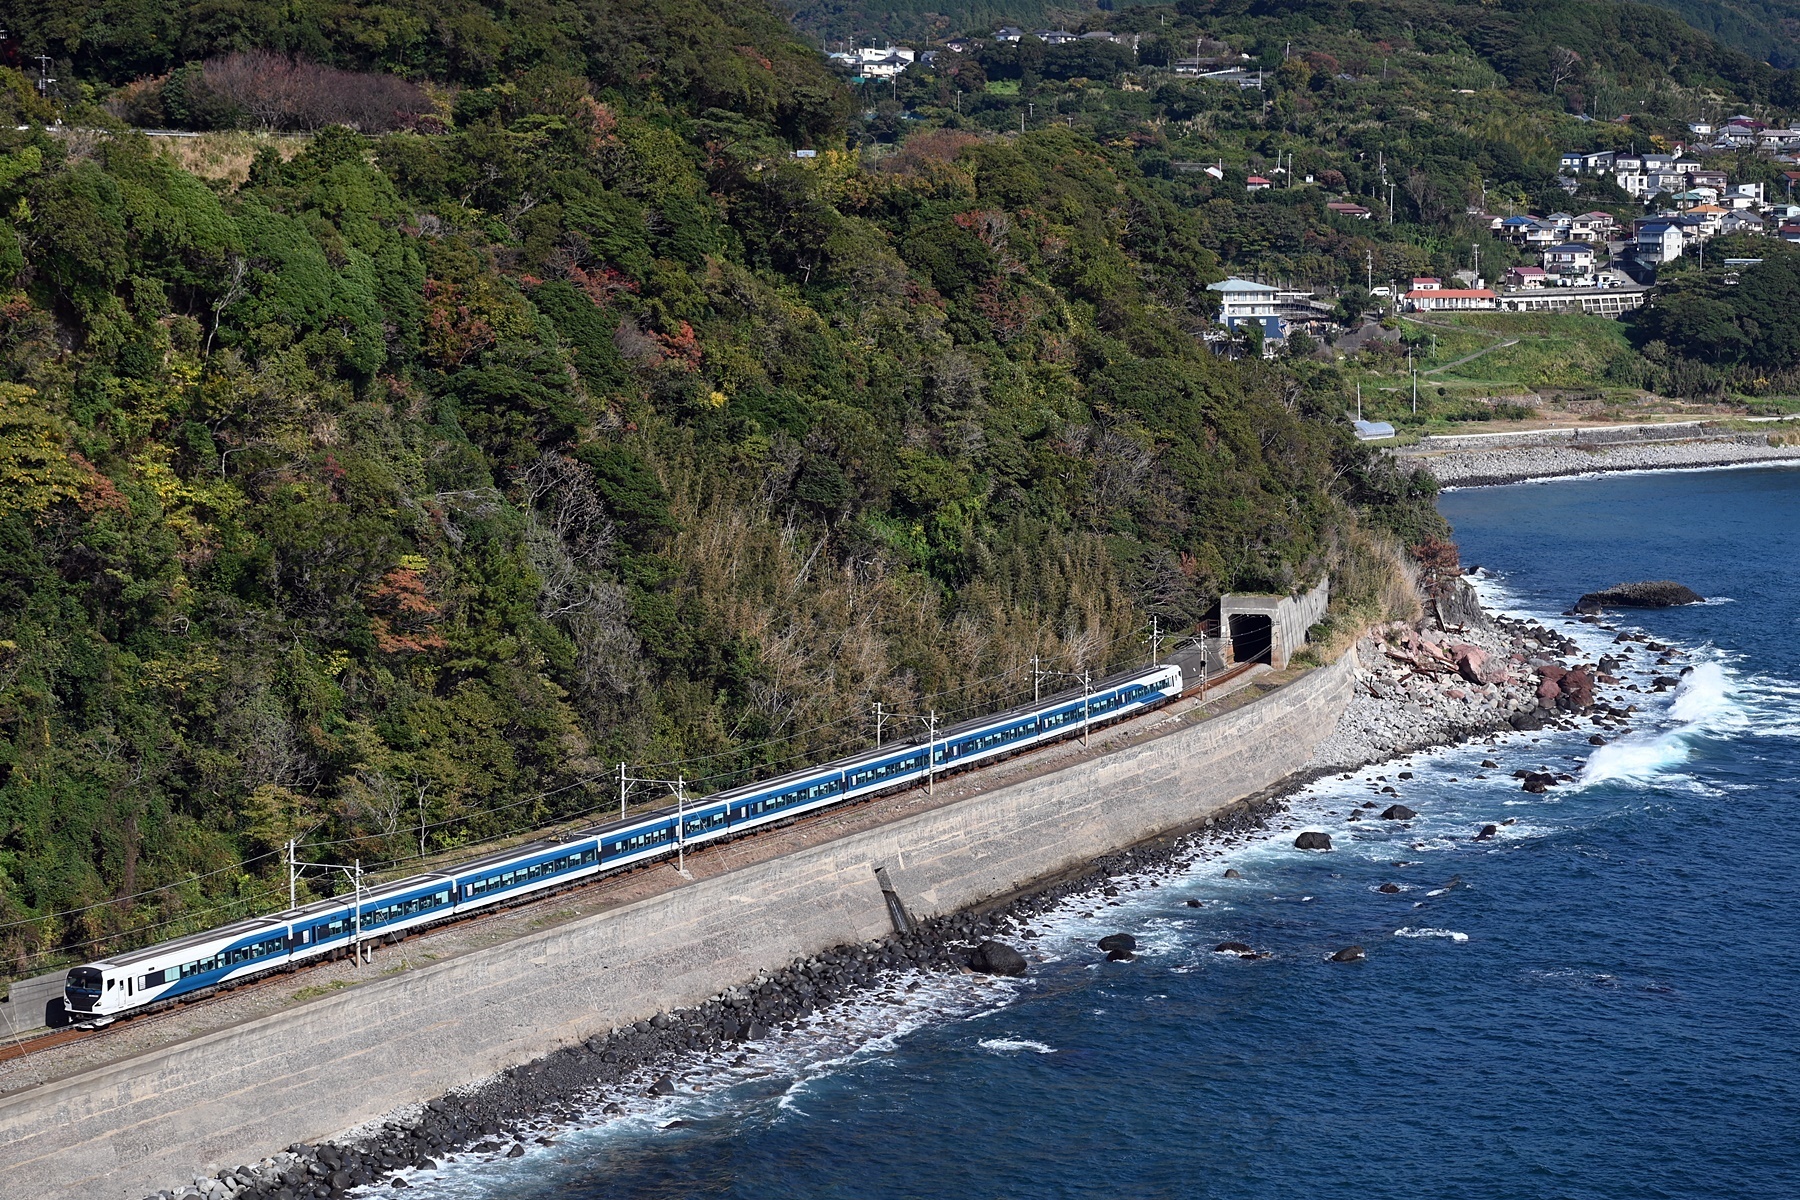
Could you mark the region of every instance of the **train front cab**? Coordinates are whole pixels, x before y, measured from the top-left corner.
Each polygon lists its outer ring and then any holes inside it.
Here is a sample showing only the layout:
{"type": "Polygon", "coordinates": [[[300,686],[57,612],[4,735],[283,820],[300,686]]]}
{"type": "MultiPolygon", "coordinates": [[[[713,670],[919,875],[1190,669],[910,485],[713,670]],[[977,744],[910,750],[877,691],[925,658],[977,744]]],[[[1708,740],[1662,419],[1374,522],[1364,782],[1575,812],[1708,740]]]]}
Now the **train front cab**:
{"type": "Polygon", "coordinates": [[[103,977],[101,970],[93,966],[81,966],[69,970],[65,985],[65,1006],[71,1018],[78,1019],[99,1015],[102,1009],[103,977]]]}

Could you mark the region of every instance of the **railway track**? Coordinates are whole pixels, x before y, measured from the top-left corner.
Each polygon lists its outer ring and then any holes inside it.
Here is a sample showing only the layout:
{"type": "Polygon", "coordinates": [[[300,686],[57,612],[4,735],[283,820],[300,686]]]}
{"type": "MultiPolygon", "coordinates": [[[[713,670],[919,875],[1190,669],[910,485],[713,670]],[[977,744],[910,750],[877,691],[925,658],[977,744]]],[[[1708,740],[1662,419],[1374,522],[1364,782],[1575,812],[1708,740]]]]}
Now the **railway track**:
{"type": "MultiPolygon", "coordinates": [[[[337,960],[327,959],[292,970],[277,970],[264,977],[245,980],[227,989],[173,1002],[168,1008],[125,1016],[94,1028],[68,1027],[12,1040],[0,1046],[0,1064],[18,1059],[34,1053],[97,1036],[111,1028],[129,1024],[140,1027],[183,1009],[210,1004],[247,990],[272,986],[293,975],[337,960]]],[[[417,931],[427,935],[454,929],[465,930],[489,920],[514,916],[537,905],[565,902],[569,895],[620,877],[614,873],[583,880],[566,889],[535,896],[525,903],[471,914],[417,931]]],[[[1258,662],[1240,663],[1183,690],[1180,699],[1205,698],[1207,693],[1248,673],[1258,662]]],[[[827,816],[842,810],[828,810],[801,816],[800,823],[827,816]]],[[[745,837],[754,837],[782,826],[750,831],[745,837]]],[[[655,864],[647,863],[627,868],[626,875],[655,864]]]]}

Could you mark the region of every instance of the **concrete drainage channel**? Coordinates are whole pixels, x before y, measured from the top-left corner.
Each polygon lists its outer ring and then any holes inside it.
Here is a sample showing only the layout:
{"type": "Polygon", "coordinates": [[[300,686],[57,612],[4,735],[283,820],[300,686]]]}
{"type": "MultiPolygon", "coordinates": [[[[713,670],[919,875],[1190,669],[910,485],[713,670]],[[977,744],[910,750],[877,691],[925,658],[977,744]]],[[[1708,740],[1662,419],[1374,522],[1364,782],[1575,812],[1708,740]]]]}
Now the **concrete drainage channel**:
{"type": "MultiPolygon", "coordinates": [[[[591,1103],[612,1093],[672,1094],[671,1073],[686,1059],[736,1043],[755,1041],[826,1006],[878,988],[906,971],[1022,973],[1023,959],[1002,940],[1023,929],[1030,919],[1075,896],[1111,893],[1108,881],[1122,874],[1174,867],[1192,858],[1205,838],[1257,829],[1284,806],[1273,790],[1204,820],[1198,833],[1160,837],[1098,860],[1083,871],[1034,886],[1006,900],[948,916],[913,920],[895,894],[889,909],[902,932],[806,957],[714,996],[698,1007],[669,1011],[571,1046],[386,1119],[376,1133],[339,1144],[296,1144],[259,1162],[151,1194],[146,1200],[328,1200],[371,1185],[408,1186],[396,1173],[411,1168],[433,1169],[447,1156],[473,1153],[520,1158],[528,1141],[543,1141],[543,1120],[574,1118],[576,1101],[591,1103]]],[[[623,1112],[615,1103],[603,1111],[623,1112]]]]}

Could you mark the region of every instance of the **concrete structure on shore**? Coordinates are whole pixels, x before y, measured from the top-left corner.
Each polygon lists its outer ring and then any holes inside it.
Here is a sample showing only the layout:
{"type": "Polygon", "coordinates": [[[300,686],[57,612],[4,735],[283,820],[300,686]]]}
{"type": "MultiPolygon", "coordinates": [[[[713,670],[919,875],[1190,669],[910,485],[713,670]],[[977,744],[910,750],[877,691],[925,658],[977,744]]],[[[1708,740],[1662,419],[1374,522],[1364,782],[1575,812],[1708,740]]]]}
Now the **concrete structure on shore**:
{"type": "Polygon", "coordinates": [[[1229,641],[1231,663],[1266,662],[1278,669],[1286,668],[1292,658],[1307,642],[1307,631],[1325,616],[1329,600],[1329,579],[1324,579],[1308,593],[1287,596],[1227,595],[1220,599],[1220,627],[1229,641]]]}
{"type": "Polygon", "coordinates": [[[317,1140],[621,1024],[704,999],[797,957],[886,934],[891,922],[877,867],[916,915],[942,914],[994,899],[1155,835],[1196,827],[1302,767],[1348,704],[1356,673],[1349,656],[1227,712],[1202,719],[1194,709],[1147,714],[1117,738],[1118,748],[1007,782],[890,821],[680,884],[658,895],[547,925],[514,940],[408,970],[0,1098],[0,1169],[8,1196],[132,1200],[191,1175],[205,1163],[248,1163],[296,1141],[317,1140]]]}

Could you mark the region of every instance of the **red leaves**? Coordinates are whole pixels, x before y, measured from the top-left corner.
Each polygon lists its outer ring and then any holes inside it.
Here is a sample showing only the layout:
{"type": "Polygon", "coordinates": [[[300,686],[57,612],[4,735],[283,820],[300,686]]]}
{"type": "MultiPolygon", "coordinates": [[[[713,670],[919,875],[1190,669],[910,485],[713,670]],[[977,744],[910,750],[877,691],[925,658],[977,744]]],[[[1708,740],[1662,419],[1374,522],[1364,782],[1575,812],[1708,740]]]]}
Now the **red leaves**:
{"type": "Polygon", "coordinates": [[[447,643],[433,626],[443,620],[443,612],[430,600],[425,581],[417,571],[408,567],[398,566],[388,571],[368,595],[368,606],[372,612],[371,625],[379,651],[390,654],[421,653],[443,649],[447,643]]]}
{"type": "Polygon", "coordinates": [[[495,335],[492,326],[474,312],[456,284],[428,278],[425,284],[426,313],[424,342],[427,353],[443,365],[459,366],[470,356],[495,344],[495,335]]]}

